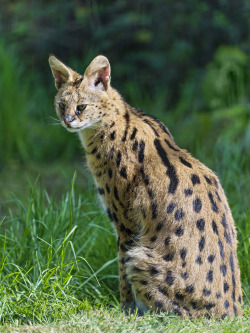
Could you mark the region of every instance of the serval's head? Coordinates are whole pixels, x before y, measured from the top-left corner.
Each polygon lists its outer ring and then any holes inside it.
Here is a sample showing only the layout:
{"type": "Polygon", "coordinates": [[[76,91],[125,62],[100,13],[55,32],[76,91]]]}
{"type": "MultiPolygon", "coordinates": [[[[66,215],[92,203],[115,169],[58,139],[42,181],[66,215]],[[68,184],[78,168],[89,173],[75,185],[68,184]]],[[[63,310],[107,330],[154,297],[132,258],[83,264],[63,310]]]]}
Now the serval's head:
{"type": "Polygon", "coordinates": [[[109,62],[107,58],[101,55],[99,55],[93,59],[83,75],[77,73],[53,56],[49,57],[49,62],[55,81],[55,85],[58,90],[55,99],[55,105],[56,111],[63,126],[71,132],[75,132],[90,127],[97,126],[101,123],[103,118],[111,110],[108,106],[109,102],[110,78],[111,71],[109,62]]]}

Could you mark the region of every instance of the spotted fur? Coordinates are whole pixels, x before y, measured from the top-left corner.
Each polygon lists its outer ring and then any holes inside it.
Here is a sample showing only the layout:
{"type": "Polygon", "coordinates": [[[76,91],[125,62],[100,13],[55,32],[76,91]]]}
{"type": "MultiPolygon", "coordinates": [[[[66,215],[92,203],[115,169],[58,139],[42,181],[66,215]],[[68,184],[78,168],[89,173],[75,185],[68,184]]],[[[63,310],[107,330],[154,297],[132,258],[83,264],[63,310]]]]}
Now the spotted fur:
{"type": "Polygon", "coordinates": [[[110,66],[106,57],[99,56],[94,59],[86,70],[83,77],[52,56],[49,60],[58,91],[55,100],[55,107],[63,126],[73,133],[77,131],[86,153],[87,163],[95,181],[100,198],[116,231],[118,240],[121,308],[127,311],[133,310],[135,303],[141,312],[148,310],[171,312],[184,317],[195,317],[205,315],[213,315],[218,318],[241,315],[242,295],[238,262],[236,252],[237,243],[234,222],[225,195],[217,177],[213,172],[185,151],[178,147],[168,129],[157,119],[128,105],[117,91],[110,86],[110,66]]]}

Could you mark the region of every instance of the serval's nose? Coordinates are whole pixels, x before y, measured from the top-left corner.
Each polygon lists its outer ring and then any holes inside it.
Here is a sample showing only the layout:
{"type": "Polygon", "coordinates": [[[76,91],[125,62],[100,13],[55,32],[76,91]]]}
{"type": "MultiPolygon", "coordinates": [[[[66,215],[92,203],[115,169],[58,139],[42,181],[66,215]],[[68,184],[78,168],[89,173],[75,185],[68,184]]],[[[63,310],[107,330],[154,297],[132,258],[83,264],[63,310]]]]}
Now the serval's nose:
{"type": "Polygon", "coordinates": [[[67,126],[69,126],[71,122],[75,120],[75,117],[71,115],[65,115],[64,117],[64,121],[67,126]]]}

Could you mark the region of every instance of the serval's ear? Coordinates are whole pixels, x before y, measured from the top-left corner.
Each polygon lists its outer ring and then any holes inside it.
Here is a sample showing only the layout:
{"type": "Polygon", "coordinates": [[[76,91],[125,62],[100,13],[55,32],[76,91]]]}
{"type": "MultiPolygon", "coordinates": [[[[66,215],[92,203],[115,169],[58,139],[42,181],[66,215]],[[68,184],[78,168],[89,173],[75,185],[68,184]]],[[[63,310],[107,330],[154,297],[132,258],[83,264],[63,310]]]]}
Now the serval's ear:
{"type": "Polygon", "coordinates": [[[65,65],[54,56],[50,56],[49,59],[49,64],[51,68],[53,76],[54,76],[55,80],[55,85],[57,89],[60,89],[62,85],[66,83],[67,82],[72,82],[76,73],[68,67],[65,65]]]}
{"type": "Polygon", "coordinates": [[[111,70],[109,62],[107,58],[101,55],[97,56],[97,58],[96,56],[87,68],[84,75],[88,82],[88,86],[92,89],[99,91],[107,91],[110,85],[111,75],[111,70]]]}

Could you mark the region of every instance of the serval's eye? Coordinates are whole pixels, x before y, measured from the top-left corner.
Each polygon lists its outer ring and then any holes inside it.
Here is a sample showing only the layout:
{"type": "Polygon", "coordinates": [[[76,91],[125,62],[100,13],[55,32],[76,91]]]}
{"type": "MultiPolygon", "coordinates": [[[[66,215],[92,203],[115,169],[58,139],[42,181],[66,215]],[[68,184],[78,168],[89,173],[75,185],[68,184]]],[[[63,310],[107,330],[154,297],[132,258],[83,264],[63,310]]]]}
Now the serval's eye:
{"type": "Polygon", "coordinates": [[[59,103],[59,108],[63,113],[65,111],[66,107],[64,103],[59,103]]]}
{"type": "Polygon", "coordinates": [[[87,104],[80,104],[82,105],[77,105],[77,111],[78,111],[82,112],[87,106],[87,104]]]}

